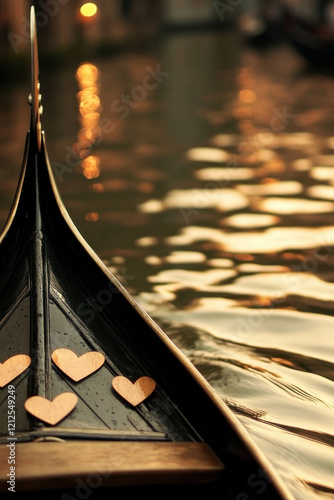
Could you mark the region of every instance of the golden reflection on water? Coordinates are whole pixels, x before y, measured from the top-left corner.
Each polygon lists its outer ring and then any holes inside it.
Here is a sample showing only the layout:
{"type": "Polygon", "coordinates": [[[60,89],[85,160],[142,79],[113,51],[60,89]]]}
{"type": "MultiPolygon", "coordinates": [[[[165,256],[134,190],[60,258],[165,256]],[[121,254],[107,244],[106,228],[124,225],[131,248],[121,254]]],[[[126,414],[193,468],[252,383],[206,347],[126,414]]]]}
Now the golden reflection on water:
{"type": "MultiPolygon", "coordinates": [[[[184,169],[173,169],[173,156],[168,163],[166,181],[161,192],[154,191],[139,199],[136,209],[152,221],[152,226],[145,229],[146,237],[136,238],[136,244],[142,252],[146,271],[147,288],[140,293],[140,300],[146,309],[170,327],[169,333],[208,377],[227,401],[239,414],[249,416],[252,412],[269,423],[294,426],[302,433],[305,429],[311,436],[314,427],[330,433],[330,410],[334,406],[332,385],[328,383],[333,376],[334,349],[328,348],[333,329],[333,247],[334,237],[333,216],[334,206],[333,175],[334,157],[326,150],[334,141],[320,140],[314,128],[305,126],[307,119],[301,120],[304,111],[293,105],[297,95],[263,77],[263,73],[243,66],[233,77],[232,99],[222,99],[217,106],[201,114],[210,126],[207,137],[188,146],[180,161],[184,169]],[[278,119],[285,103],[291,103],[291,114],[296,116],[296,122],[286,124],[278,119]],[[165,231],[159,231],[158,224],[164,225],[165,231]]],[[[278,445],[273,454],[280,466],[281,439],[284,433],[276,434],[269,428],[268,443],[276,436],[278,445]]],[[[254,431],[256,423],[244,420],[254,431]]],[[[259,428],[259,436],[265,435],[267,429],[259,428]]],[[[313,119],[319,119],[320,114],[313,114],[313,119]]]]}
{"type": "Polygon", "coordinates": [[[248,206],[248,201],[247,197],[233,189],[214,187],[214,189],[209,188],[188,190],[190,189],[179,189],[173,190],[167,193],[166,197],[162,200],[151,199],[138,206],[138,210],[145,213],[156,213],[165,210],[176,208],[180,208],[194,210],[194,212],[210,208],[214,208],[222,212],[244,208],[248,206]]]}
{"type": "Polygon", "coordinates": [[[210,140],[210,142],[213,146],[218,147],[224,147],[233,146],[237,145],[240,141],[240,136],[237,134],[229,134],[223,133],[225,134],[218,134],[213,136],[210,140]]]}
{"type": "MultiPolygon", "coordinates": [[[[224,286],[219,283],[237,276],[236,270],[232,269],[220,269],[216,268],[203,271],[199,271],[185,270],[181,268],[174,268],[165,270],[158,273],[154,276],[149,277],[149,282],[156,285],[153,286],[153,290],[160,294],[162,302],[164,300],[173,301],[176,297],[178,292],[185,288],[201,291],[201,293],[219,293],[224,291],[224,286]]],[[[182,262],[176,262],[179,264],[182,262]]]]}
{"type": "Polygon", "coordinates": [[[173,264],[201,263],[206,262],[206,258],[205,254],[200,252],[182,251],[173,251],[171,254],[165,257],[165,262],[173,264]]]}
{"type": "Polygon", "coordinates": [[[322,166],[315,166],[311,169],[310,176],[313,178],[320,181],[328,181],[332,183],[334,183],[334,167],[322,166]]]}
{"type": "Polygon", "coordinates": [[[288,269],[281,266],[277,266],[277,272],[262,271],[255,275],[242,276],[235,280],[233,284],[229,284],[225,285],[225,292],[233,292],[234,296],[255,294],[258,296],[265,296],[277,300],[277,298],[298,293],[299,296],[314,298],[325,301],[332,301],[334,294],[334,284],[325,282],[320,278],[309,273],[295,273],[291,274],[288,269]]]}
{"type": "Polygon", "coordinates": [[[250,168],[242,167],[234,168],[212,167],[207,168],[199,169],[194,173],[195,178],[206,181],[226,182],[227,183],[232,180],[244,180],[253,178],[254,174],[254,169],[250,168]]]}
{"type": "MultiPolygon", "coordinates": [[[[75,174],[62,187],[66,196],[85,213],[85,223],[110,270],[129,278],[126,287],[134,290],[145,309],[167,326],[167,332],[201,369],[222,396],[239,415],[287,479],[297,478],[298,498],[310,500],[309,490],[303,488],[306,481],[333,486],[333,452],[332,427],[334,400],[333,396],[334,262],[334,141],[331,111],[333,106],[334,86],[331,78],[303,72],[286,50],[276,63],[282,47],[259,52],[251,50],[240,58],[231,56],[231,67],[224,69],[226,48],[224,44],[204,55],[207,63],[215,58],[220,69],[203,71],[198,80],[183,68],[188,55],[179,50],[169,51],[156,60],[133,56],[99,59],[101,74],[93,64],[81,64],[77,72],[80,129],[75,146],[90,193],[77,197],[83,183],[76,184],[75,174]],[[142,81],[148,64],[155,67],[157,61],[171,74],[147,102],[138,103],[126,120],[119,120],[112,138],[105,136],[108,147],[91,151],[101,137],[101,102],[108,104],[142,81]],[[288,122],[281,121],[275,111],[281,113],[285,105],[293,118],[288,122]],[[99,163],[112,166],[102,182],[99,163]],[[175,55],[182,55],[182,63],[179,68],[173,63],[175,55]],[[320,105],[325,113],[313,112],[320,105]]],[[[5,140],[10,131],[7,115],[3,129],[3,149],[16,148],[15,143],[5,140]]],[[[4,193],[11,181],[2,170],[1,185],[4,193]]],[[[196,68],[200,67],[200,50],[195,61],[196,68]]],[[[316,498],[325,498],[317,488],[316,498]]],[[[202,35],[195,34],[200,46],[202,35]]],[[[193,37],[187,34],[187,45],[193,37]]]]}
{"type": "Polygon", "coordinates": [[[94,179],[98,177],[99,177],[100,171],[100,161],[98,157],[94,155],[90,155],[83,159],[82,163],[81,164],[83,171],[83,175],[88,179],[94,179]]]}
{"type": "Polygon", "coordinates": [[[235,258],[238,253],[245,253],[245,249],[248,253],[257,254],[264,254],[268,252],[278,252],[290,249],[312,249],[325,243],[328,245],[333,244],[334,232],[334,226],[329,226],[312,228],[310,227],[271,227],[263,231],[257,231],[225,232],[220,229],[214,228],[195,226],[187,226],[178,235],[174,235],[166,238],[166,244],[173,246],[192,246],[201,241],[209,241],[222,251],[232,252],[235,258]]]}
{"type": "Polygon", "coordinates": [[[91,154],[92,147],[94,143],[101,135],[101,129],[99,125],[100,119],[101,105],[99,95],[99,87],[98,82],[99,72],[95,65],[88,63],[84,63],[77,69],[76,76],[80,90],[77,94],[79,105],[79,119],[82,127],[78,134],[78,139],[77,150],[79,147],[79,155],[82,160],[81,165],[84,176],[88,179],[93,179],[98,177],[100,173],[99,159],[91,154]]]}
{"type": "Polygon", "coordinates": [[[248,195],[260,196],[273,194],[280,195],[285,195],[298,194],[302,192],[303,188],[302,183],[295,181],[279,181],[273,180],[273,182],[264,182],[265,180],[260,184],[249,184],[241,185],[241,184],[237,186],[238,191],[248,195]]]}
{"type": "Polygon", "coordinates": [[[260,200],[257,204],[258,209],[267,212],[272,212],[276,214],[281,214],[302,213],[307,214],[326,213],[332,213],[334,210],[334,206],[333,202],[327,201],[320,201],[307,199],[287,198],[283,198],[267,197],[267,198],[260,200]]]}
{"type": "Polygon", "coordinates": [[[240,91],[239,92],[239,96],[238,94],[239,100],[243,103],[247,104],[254,103],[256,100],[256,95],[254,91],[250,89],[244,89],[240,91]]]}
{"type": "Polygon", "coordinates": [[[309,158],[299,158],[292,162],[292,166],[294,170],[299,171],[307,171],[311,169],[312,167],[312,160],[309,158]]]}
{"type": "Polygon", "coordinates": [[[203,147],[201,148],[194,148],[188,151],[186,155],[187,159],[194,161],[220,162],[218,163],[224,162],[228,160],[229,156],[227,152],[223,150],[215,148],[209,148],[203,147]]]}
{"type": "Polygon", "coordinates": [[[85,219],[88,221],[95,222],[99,220],[99,214],[96,212],[93,212],[86,214],[85,219]]]}
{"type": "Polygon", "coordinates": [[[104,187],[102,183],[95,183],[91,185],[91,190],[97,193],[101,193],[104,192],[104,187]]]}
{"type": "Polygon", "coordinates": [[[240,213],[242,214],[236,214],[226,218],[222,219],[221,223],[224,225],[237,228],[246,228],[244,229],[255,228],[268,227],[277,224],[280,220],[280,218],[274,215],[270,214],[240,213]]]}

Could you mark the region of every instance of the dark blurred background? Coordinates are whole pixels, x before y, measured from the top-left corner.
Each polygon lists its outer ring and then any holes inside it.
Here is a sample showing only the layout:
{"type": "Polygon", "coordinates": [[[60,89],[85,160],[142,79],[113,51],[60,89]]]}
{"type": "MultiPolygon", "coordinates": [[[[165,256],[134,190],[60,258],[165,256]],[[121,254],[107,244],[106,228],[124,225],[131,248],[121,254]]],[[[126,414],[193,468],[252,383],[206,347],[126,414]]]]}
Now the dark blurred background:
{"type": "MultiPolygon", "coordinates": [[[[115,0],[111,1],[101,0],[94,3],[80,0],[37,0],[33,3],[26,0],[1,0],[0,10],[1,56],[8,57],[12,59],[28,51],[29,24],[29,11],[31,3],[35,4],[37,25],[39,32],[40,50],[54,56],[65,51],[66,55],[76,53],[82,49],[100,52],[113,50],[151,42],[167,27],[211,26],[219,24],[220,20],[211,1],[204,0],[186,1],[136,0],[115,0]]],[[[236,11],[234,6],[231,11],[236,11]]]]}
{"type": "Polygon", "coordinates": [[[236,27],[242,38],[255,43],[273,42],[285,36],[308,58],[314,63],[331,53],[333,47],[334,5],[332,0],[122,0],[87,2],[80,0],[0,0],[0,57],[8,66],[2,69],[1,80],[8,78],[9,72],[17,67],[28,52],[29,24],[29,11],[31,3],[35,5],[39,35],[41,56],[46,52],[48,61],[61,56],[64,64],[64,57],[78,57],[78,54],[106,53],[153,42],[162,35],[173,30],[208,29],[223,30],[236,27]]]}

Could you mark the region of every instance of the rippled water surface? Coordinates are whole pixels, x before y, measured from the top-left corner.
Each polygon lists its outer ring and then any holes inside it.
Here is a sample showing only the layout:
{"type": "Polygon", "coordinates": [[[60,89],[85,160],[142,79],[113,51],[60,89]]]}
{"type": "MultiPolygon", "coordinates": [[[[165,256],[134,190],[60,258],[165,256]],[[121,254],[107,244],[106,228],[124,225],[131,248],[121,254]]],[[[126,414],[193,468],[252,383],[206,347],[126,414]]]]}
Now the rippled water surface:
{"type": "MultiPolygon", "coordinates": [[[[334,498],[333,452],[334,378],[334,217],[334,81],[331,75],[310,70],[304,60],[284,43],[261,51],[244,46],[233,32],[173,34],[159,41],[154,48],[65,66],[41,75],[45,114],[43,120],[51,159],[63,200],[83,235],[130,291],[192,361],[232,409],[285,480],[297,500],[334,498]]],[[[29,90],[25,82],[4,89],[0,97],[0,196],[0,219],[4,223],[17,184],[29,114],[26,99],[29,90]]]]}

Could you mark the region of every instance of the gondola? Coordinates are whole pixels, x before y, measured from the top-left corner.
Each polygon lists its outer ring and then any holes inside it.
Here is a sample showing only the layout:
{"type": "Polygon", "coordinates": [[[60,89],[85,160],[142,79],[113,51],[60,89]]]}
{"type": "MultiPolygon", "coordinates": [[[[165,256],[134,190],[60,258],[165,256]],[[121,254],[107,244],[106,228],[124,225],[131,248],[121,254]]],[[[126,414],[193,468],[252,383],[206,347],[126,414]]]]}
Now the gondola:
{"type": "Polygon", "coordinates": [[[15,492],[17,499],[33,493],[33,498],[118,498],[129,492],[144,494],[214,492],[225,499],[249,499],[292,500],[292,496],[279,476],[231,411],[189,361],[143,310],[89,247],[72,222],[60,198],[48,158],[44,133],[41,126],[41,110],[35,16],[33,6],[31,13],[32,92],[30,97],[31,121],[26,140],[22,170],[11,212],[0,239],[0,408],[0,498],[15,492]]]}

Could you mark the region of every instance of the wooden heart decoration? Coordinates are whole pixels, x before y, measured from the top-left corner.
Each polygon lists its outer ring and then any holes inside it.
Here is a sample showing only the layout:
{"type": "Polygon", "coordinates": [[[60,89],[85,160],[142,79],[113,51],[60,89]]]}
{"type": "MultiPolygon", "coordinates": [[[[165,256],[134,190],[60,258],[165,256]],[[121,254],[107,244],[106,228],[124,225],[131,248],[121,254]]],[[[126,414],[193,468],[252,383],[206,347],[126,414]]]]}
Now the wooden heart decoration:
{"type": "Polygon", "coordinates": [[[78,357],[72,350],[61,348],[54,351],[51,356],[53,361],[58,367],[61,370],[74,381],[79,381],[93,373],[101,367],[105,360],[105,356],[101,353],[94,351],[90,351],[78,357]]]}
{"type": "Polygon", "coordinates": [[[51,425],[55,425],[67,416],[76,406],[78,399],[76,395],[72,393],[66,392],[67,393],[62,393],[55,397],[53,401],[51,401],[41,396],[33,396],[26,400],[24,405],[26,410],[32,415],[46,423],[51,425]]]}
{"type": "Polygon", "coordinates": [[[7,359],[4,363],[0,363],[0,387],[3,387],[8,384],[19,375],[28,368],[31,362],[31,358],[28,355],[20,354],[19,355],[15,355],[7,359]]]}
{"type": "Polygon", "coordinates": [[[156,382],[152,378],[144,376],[140,378],[134,383],[125,377],[121,376],[116,376],[112,381],[112,386],[116,392],[132,405],[136,406],[145,400],[154,391],[156,386],[156,382]]]}

